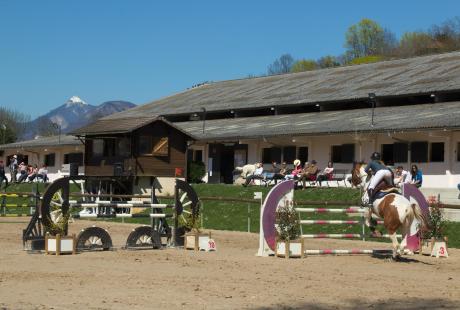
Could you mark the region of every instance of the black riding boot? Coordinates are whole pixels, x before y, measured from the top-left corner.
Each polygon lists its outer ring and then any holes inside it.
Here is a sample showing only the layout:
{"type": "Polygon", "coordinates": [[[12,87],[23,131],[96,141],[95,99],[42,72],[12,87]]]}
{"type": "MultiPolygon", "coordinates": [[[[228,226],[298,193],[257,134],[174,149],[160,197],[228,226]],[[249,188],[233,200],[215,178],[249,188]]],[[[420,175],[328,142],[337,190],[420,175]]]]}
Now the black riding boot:
{"type": "Polygon", "coordinates": [[[372,205],[374,201],[374,197],[375,193],[374,194],[374,189],[368,189],[367,191],[369,199],[369,205],[372,205]]]}

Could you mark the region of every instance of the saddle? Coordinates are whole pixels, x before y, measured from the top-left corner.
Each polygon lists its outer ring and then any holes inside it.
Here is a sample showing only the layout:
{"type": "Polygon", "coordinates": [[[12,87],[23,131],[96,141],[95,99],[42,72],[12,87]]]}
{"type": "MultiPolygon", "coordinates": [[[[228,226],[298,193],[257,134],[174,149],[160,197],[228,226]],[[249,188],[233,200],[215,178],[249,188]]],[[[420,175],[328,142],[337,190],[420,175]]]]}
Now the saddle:
{"type": "Polygon", "coordinates": [[[374,198],[375,199],[380,199],[389,194],[392,193],[400,194],[399,189],[393,186],[393,184],[386,184],[388,183],[384,180],[382,180],[376,187],[374,190],[375,191],[374,198]]]}

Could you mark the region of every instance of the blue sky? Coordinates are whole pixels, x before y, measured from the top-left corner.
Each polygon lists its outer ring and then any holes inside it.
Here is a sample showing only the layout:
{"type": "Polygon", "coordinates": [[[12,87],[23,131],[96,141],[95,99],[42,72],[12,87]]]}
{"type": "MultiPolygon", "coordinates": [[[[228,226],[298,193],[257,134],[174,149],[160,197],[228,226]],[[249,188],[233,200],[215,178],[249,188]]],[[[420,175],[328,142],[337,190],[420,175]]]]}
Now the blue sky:
{"type": "Polygon", "coordinates": [[[203,81],[214,81],[241,78],[253,74],[265,73],[267,66],[283,53],[289,53],[296,58],[318,58],[325,55],[338,55],[343,53],[344,34],[349,26],[365,17],[373,19],[399,36],[406,31],[422,30],[460,14],[460,1],[432,1],[424,0],[392,1],[237,1],[120,1],[116,0],[40,1],[0,0],[0,105],[17,109],[35,117],[61,105],[71,96],[76,95],[94,106],[109,100],[127,100],[139,105],[178,92],[203,81]]]}

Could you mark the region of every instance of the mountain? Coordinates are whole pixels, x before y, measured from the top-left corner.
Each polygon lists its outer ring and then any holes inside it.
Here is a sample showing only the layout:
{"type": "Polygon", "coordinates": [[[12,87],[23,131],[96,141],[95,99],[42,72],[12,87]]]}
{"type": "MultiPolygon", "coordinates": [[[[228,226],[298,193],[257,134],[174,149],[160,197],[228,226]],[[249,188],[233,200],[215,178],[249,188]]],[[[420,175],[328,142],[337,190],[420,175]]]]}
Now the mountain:
{"type": "Polygon", "coordinates": [[[58,107],[30,122],[29,126],[26,126],[30,129],[25,134],[23,138],[26,139],[30,139],[39,136],[56,134],[60,127],[61,133],[66,133],[86,125],[102,117],[115,113],[120,112],[133,107],[137,105],[130,102],[124,101],[108,101],[103,103],[98,106],[90,105],[77,96],[73,96],[62,105],[58,107]]]}

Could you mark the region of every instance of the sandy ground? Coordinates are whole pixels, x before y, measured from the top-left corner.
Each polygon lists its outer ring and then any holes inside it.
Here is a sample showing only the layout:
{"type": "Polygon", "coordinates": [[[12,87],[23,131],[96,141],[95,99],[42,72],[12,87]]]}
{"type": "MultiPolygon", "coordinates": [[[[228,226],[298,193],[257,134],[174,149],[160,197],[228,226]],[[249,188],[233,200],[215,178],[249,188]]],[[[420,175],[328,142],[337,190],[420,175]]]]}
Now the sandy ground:
{"type": "MultiPolygon", "coordinates": [[[[0,218],[0,309],[328,309],[332,308],[349,309],[361,308],[384,309],[424,309],[445,308],[460,309],[460,250],[451,249],[449,259],[440,259],[417,255],[400,262],[391,262],[386,258],[366,256],[334,256],[310,257],[303,259],[261,258],[255,256],[258,245],[258,236],[254,234],[219,231],[212,232],[219,251],[211,253],[187,251],[178,249],[130,251],[120,249],[108,252],[94,252],[62,256],[30,254],[22,250],[21,231],[26,225],[25,218],[0,218]]],[[[376,245],[368,242],[336,240],[310,242],[311,248],[371,248],[376,245]]],[[[134,225],[101,223],[111,234],[115,247],[121,248],[134,225]]],[[[90,226],[88,222],[80,221],[71,225],[71,232],[78,232],[82,227],[90,226]]]]}

